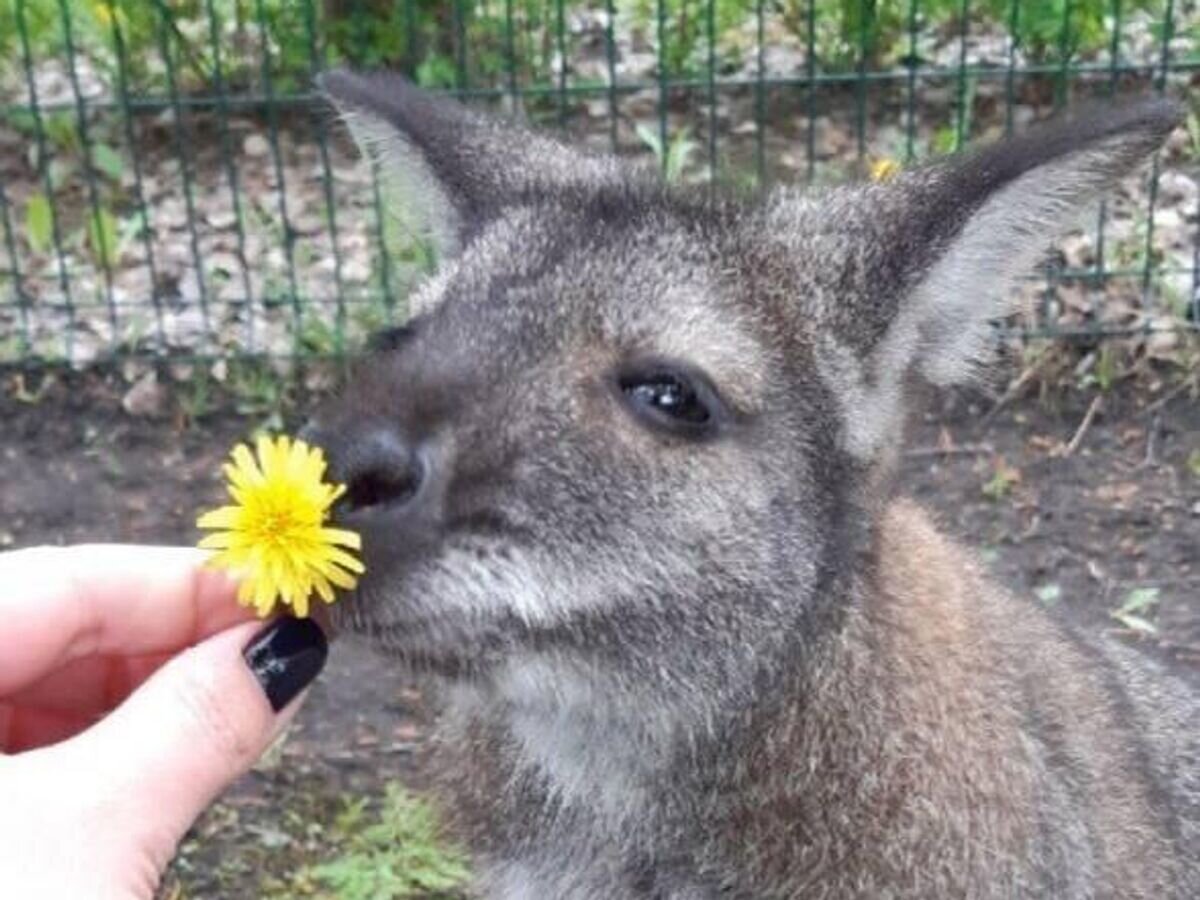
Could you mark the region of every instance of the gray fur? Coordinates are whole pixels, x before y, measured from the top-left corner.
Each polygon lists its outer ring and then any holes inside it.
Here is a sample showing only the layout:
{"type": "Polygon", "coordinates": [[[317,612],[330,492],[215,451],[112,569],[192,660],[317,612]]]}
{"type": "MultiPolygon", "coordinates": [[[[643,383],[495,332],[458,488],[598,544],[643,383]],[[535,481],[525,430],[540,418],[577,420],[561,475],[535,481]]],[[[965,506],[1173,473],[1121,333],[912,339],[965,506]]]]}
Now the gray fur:
{"type": "Polygon", "coordinates": [[[1197,701],[1192,689],[1126,649],[1094,644],[992,586],[968,554],[938,535],[923,512],[897,496],[891,464],[900,442],[907,385],[918,376],[943,384],[965,379],[983,356],[988,319],[1004,313],[1012,281],[1071,214],[1156,148],[1179,115],[1169,102],[1150,101],[1042,130],[964,158],[913,171],[891,182],[812,194],[780,189],[763,198],[697,197],[426,95],[393,77],[328,75],[323,87],[387,163],[397,160],[440,241],[444,265],[422,291],[412,327],[385,339],[311,430],[359,500],[341,518],[364,533],[367,579],[334,616],[406,667],[442,676],[446,704],[431,757],[450,817],[475,854],[479,895],[500,898],[1188,898],[1200,896],[1197,701]],[[649,427],[632,412],[615,374],[647,358],[703,371],[721,399],[717,426],[697,439],[649,427]]]}

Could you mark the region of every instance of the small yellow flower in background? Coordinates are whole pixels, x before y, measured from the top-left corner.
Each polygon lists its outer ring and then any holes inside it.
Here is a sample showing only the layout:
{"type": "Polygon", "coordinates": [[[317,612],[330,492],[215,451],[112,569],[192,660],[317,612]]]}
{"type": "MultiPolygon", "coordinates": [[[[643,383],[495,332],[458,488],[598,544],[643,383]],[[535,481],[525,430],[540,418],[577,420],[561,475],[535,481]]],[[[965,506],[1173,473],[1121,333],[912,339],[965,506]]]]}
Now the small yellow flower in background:
{"type": "Polygon", "coordinates": [[[241,579],[237,600],[244,605],[254,606],[261,617],[269,614],[277,600],[291,607],[299,617],[307,616],[313,592],[329,604],[335,600],[334,587],[352,591],[365,567],[351,551],[362,550],[359,534],[324,525],[334,502],[346,491],[344,486],[323,482],[326,464],[322,450],[284,436],[273,439],[260,436],[255,447],[257,459],[246,444],[236,446],[224,468],[228,491],[234,503],[208,512],[197,518],[198,528],[217,530],[200,541],[199,547],[218,551],[209,561],[209,565],[228,570],[241,579]]]}
{"type": "Polygon", "coordinates": [[[125,24],[124,17],[121,11],[114,8],[113,4],[113,0],[99,0],[92,4],[92,12],[97,22],[103,27],[110,28],[115,20],[121,25],[125,24]]]}
{"type": "Polygon", "coordinates": [[[871,180],[878,182],[887,181],[899,174],[902,169],[901,164],[895,160],[888,158],[878,158],[870,164],[869,173],[871,180]]]}

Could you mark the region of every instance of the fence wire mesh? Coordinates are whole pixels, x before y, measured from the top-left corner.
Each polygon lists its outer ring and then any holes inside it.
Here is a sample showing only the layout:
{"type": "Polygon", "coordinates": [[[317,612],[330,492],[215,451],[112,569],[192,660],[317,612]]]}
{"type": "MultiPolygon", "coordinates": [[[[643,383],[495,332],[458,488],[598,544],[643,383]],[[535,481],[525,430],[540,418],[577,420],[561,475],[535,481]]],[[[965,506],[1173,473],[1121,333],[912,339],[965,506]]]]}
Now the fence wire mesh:
{"type": "Polygon", "coordinates": [[[405,223],[379,174],[359,165],[342,129],[311,88],[316,72],[335,64],[398,69],[423,84],[624,155],[653,154],[670,180],[701,183],[834,182],[854,177],[884,177],[895,169],[1014,129],[1082,100],[1138,92],[1168,92],[1190,103],[1188,120],[1149,168],[1091,211],[1026,287],[1029,312],[1006,325],[1023,335],[1083,337],[1131,336],[1161,350],[1200,326],[1200,225],[1198,221],[1200,18],[1195,0],[456,0],[0,0],[0,363],[65,362],[76,366],[135,354],[178,358],[335,356],[352,349],[366,332],[404,316],[406,294],[431,266],[430,250],[405,223]]]}

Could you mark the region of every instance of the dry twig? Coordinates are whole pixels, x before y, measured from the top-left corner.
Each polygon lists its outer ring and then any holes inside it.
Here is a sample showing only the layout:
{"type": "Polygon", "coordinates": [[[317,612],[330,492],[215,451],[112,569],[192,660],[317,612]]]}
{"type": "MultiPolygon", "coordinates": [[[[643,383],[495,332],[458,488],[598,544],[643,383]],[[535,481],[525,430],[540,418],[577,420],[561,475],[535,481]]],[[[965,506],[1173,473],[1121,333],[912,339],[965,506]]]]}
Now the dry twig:
{"type": "Polygon", "coordinates": [[[1155,467],[1158,463],[1156,452],[1157,440],[1161,426],[1161,415],[1156,412],[1147,430],[1145,456],[1134,468],[1135,471],[1155,467]]]}
{"type": "Polygon", "coordinates": [[[1084,417],[1072,438],[1060,455],[1064,458],[1072,456],[1079,446],[1102,405],[1102,395],[1097,394],[1093,399],[1086,412],[1084,417]]]}
{"type": "Polygon", "coordinates": [[[1197,378],[1188,378],[1183,380],[1173,388],[1153,402],[1149,404],[1137,414],[1139,419],[1157,415],[1160,410],[1175,399],[1186,390],[1197,389],[1197,378]]]}

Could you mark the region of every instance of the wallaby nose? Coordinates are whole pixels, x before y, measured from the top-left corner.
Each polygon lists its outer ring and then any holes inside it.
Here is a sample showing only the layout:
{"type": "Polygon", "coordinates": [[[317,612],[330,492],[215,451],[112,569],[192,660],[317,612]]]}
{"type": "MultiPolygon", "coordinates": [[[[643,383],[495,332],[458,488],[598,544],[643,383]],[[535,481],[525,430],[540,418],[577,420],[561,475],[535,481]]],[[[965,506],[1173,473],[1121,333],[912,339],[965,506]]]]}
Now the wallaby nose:
{"type": "Polygon", "coordinates": [[[333,430],[312,422],[300,432],[301,438],[325,451],[329,464],[329,478],[346,486],[346,492],[336,505],[340,512],[348,513],[390,507],[400,507],[412,501],[418,494],[425,475],[423,463],[415,449],[395,428],[382,424],[333,430]]]}

